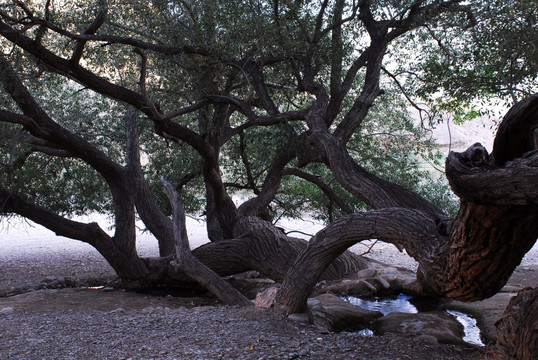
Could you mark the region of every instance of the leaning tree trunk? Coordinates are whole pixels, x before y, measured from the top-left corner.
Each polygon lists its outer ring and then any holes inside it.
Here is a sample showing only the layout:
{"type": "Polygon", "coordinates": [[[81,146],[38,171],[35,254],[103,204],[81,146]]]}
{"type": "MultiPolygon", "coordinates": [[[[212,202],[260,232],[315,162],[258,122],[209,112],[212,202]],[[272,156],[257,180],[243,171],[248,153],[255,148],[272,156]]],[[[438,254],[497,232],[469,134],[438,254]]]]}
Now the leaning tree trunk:
{"type": "Polygon", "coordinates": [[[447,159],[446,169],[447,177],[455,193],[462,199],[459,213],[454,224],[447,255],[446,268],[438,270],[447,274],[435,280],[440,286],[440,293],[448,297],[471,301],[490,297],[502,288],[527,251],[531,249],[538,237],[538,158],[536,136],[538,132],[538,94],[525,99],[517,104],[507,113],[499,127],[491,158],[480,144],[473,145],[464,153],[460,155],[452,153],[447,159]]]}
{"type": "Polygon", "coordinates": [[[184,272],[193,279],[210,291],[222,301],[229,305],[234,305],[249,306],[253,304],[250,301],[223,279],[197,259],[192,253],[189,244],[185,221],[185,213],[183,205],[178,194],[170,183],[161,178],[164,188],[163,190],[169,199],[173,209],[173,220],[175,251],[175,259],[171,264],[177,270],[184,272]]]}
{"type": "MultiPolygon", "coordinates": [[[[462,199],[459,213],[449,230],[439,226],[439,217],[424,209],[382,209],[361,214],[353,214],[342,218],[318,233],[291,267],[277,296],[277,308],[288,313],[304,311],[307,297],[321,272],[333,259],[350,246],[363,239],[376,238],[404,247],[419,263],[417,274],[418,291],[424,295],[450,297],[463,300],[476,300],[486,298],[496,293],[505,283],[526,252],[533,246],[538,236],[538,188],[535,183],[538,178],[538,152],[531,148],[515,153],[521,157],[512,160],[506,157],[501,165],[493,161],[481,145],[476,144],[462,154],[451,153],[447,160],[447,175],[455,193],[462,199]]],[[[538,94],[517,104],[505,117],[497,135],[496,144],[505,142],[507,138],[516,141],[518,137],[525,139],[535,134],[538,112],[538,94]]],[[[500,158],[503,151],[499,146],[494,153],[494,158],[500,158]]]]}

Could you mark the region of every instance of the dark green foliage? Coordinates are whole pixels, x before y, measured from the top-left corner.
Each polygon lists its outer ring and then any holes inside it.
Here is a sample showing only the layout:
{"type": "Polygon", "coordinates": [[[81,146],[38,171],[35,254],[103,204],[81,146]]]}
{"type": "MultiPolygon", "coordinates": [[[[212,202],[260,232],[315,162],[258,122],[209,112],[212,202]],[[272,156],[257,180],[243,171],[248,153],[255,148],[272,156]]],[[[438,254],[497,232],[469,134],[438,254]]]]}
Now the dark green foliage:
{"type": "MultiPolygon", "coordinates": [[[[193,104],[209,95],[221,95],[241,100],[255,115],[266,116],[267,111],[252,82],[250,66],[261,68],[269,96],[279,112],[307,109],[315,98],[301,79],[308,70],[312,72],[312,79],[329,91],[343,81],[345,72],[369,45],[368,33],[359,18],[344,21],[341,27],[341,44],[334,45],[330,26],[337,15],[336,1],[329,1],[323,17],[316,17],[324,2],[278,1],[116,1],[107,1],[107,19],[97,34],[127,38],[167,49],[156,51],[150,47],[142,52],[146,58],[145,93],[162,114],[193,104]],[[182,46],[198,49],[198,54],[176,49],[182,46]],[[318,37],[312,36],[320,26],[323,30],[318,37]]],[[[401,89],[414,99],[427,99],[433,110],[451,111],[457,123],[478,116],[473,102],[491,97],[508,97],[536,91],[537,55],[537,4],[532,0],[480,1],[452,6],[438,15],[424,16],[412,31],[389,44],[380,83],[384,93],[376,101],[348,144],[348,150],[359,165],[380,177],[412,189],[452,214],[455,204],[443,176],[431,168],[442,168],[442,156],[426,131],[410,117],[401,89]]],[[[295,120],[269,126],[246,126],[249,120],[238,107],[222,102],[215,102],[194,112],[173,118],[175,122],[203,136],[219,155],[219,166],[227,191],[251,197],[260,192],[274,157],[282,151],[294,147],[300,138],[309,135],[305,121],[295,120]],[[240,126],[245,129],[228,137],[227,131],[240,126]]],[[[0,179],[2,188],[20,191],[31,201],[59,212],[111,211],[110,195],[102,176],[79,159],[36,152],[27,134],[19,125],[0,123],[0,179]]],[[[38,102],[54,121],[93,145],[122,167],[126,164],[125,104],[100,95],[49,69],[2,38],[0,47],[38,102]]],[[[144,175],[160,205],[168,213],[168,202],[161,191],[160,175],[181,188],[187,211],[192,213],[204,211],[206,190],[201,173],[201,155],[186,142],[158,137],[151,119],[140,116],[140,148],[144,175]]],[[[104,79],[140,93],[142,55],[120,41],[97,40],[86,42],[82,65],[104,79]]],[[[314,183],[292,176],[285,176],[270,207],[271,215],[299,217],[307,211],[324,220],[332,220],[343,213],[314,183]]],[[[100,10],[104,2],[65,1],[61,7],[54,0],[47,10],[43,3],[34,2],[35,14],[72,33],[81,33],[100,10]]],[[[70,57],[75,41],[42,26],[34,26],[25,33],[58,56],[70,57]]],[[[311,163],[301,170],[316,176],[356,212],[366,207],[340,187],[325,164],[311,163]]],[[[372,3],[372,15],[378,20],[396,21],[411,13],[414,5],[433,6],[436,2],[380,2],[372,3]]],[[[354,77],[353,85],[330,126],[336,129],[365,85],[365,70],[360,70],[354,77]]],[[[18,111],[9,97],[0,92],[0,105],[3,110],[18,111]]],[[[343,2],[342,19],[354,15],[353,2],[343,2]]],[[[1,5],[0,9],[11,16],[24,16],[15,6],[1,5]]],[[[297,166],[295,159],[287,167],[297,166]]]]}

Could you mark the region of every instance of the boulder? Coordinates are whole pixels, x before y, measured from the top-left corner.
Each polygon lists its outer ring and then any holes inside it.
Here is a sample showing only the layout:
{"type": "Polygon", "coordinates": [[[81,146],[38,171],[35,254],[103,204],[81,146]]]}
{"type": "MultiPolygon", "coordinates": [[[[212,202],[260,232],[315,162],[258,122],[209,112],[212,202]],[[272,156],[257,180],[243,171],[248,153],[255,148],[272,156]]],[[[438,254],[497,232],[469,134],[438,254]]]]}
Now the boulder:
{"type": "Polygon", "coordinates": [[[376,335],[382,335],[386,333],[393,333],[408,337],[422,337],[426,336],[435,338],[440,343],[465,344],[463,340],[464,332],[463,326],[454,318],[442,312],[407,313],[393,312],[375,321],[372,326],[372,329],[376,335]]]}
{"type": "Polygon", "coordinates": [[[261,308],[268,309],[274,306],[276,297],[279,287],[275,285],[270,287],[259,293],[257,295],[255,299],[255,307],[259,307],[261,308]]]}
{"type": "Polygon", "coordinates": [[[373,311],[365,310],[357,306],[350,304],[344,300],[332,294],[322,294],[313,299],[309,299],[308,306],[308,312],[312,323],[322,329],[331,331],[354,330],[362,330],[369,327],[372,321],[384,315],[377,311],[373,311]]]}
{"type": "Polygon", "coordinates": [[[340,281],[324,287],[318,290],[315,294],[321,294],[329,292],[335,294],[352,294],[358,297],[370,297],[377,293],[377,288],[365,280],[349,280],[345,279],[345,280],[340,281]]]}

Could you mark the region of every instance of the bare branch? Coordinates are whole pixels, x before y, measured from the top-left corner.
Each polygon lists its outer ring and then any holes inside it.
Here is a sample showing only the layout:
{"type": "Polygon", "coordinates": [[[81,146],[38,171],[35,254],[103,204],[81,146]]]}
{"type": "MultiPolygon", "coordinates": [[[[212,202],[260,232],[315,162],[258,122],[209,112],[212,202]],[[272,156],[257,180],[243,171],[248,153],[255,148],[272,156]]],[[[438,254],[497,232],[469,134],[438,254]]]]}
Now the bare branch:
{"type": "Polygon", "coordinates": [[[195,257],[190,250],[185,222],[185,214],[182,202],[178,194],[170,182],[161,177],[164,192],[168,198],[173,208],[173,221],[175,250],[176,260],[170,263],[177,270],[183,271],[218,297],[220,300],[229,305],[252,306],[252,303],[238,291],[195,257]]]}
{"type": "MultiPolygon", "coordinates": [[[[99,28],[103,25],[106,18],[107,8],[105,0],[99,0],[99,9],[95,18],[86,28],[86,29],[81,33],[87,35],[95,34],[99,28]]],[[[86,42],[86,40],[77,40],[71,59],[74,63],[79,63],[80,59],[81,59],[86,42]]]]}

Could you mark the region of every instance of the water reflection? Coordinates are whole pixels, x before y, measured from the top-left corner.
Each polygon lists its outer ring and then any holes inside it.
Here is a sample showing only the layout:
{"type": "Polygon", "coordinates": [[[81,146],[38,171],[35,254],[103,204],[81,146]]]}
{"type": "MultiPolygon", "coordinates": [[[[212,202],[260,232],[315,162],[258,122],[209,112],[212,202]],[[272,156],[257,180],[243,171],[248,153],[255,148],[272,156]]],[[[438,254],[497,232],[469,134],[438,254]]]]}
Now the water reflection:
{"type": "Polygon", "coordinates": [[[375,298],[371,300],[367,300],[352,296],[342,296],[342,298],[352,304],[360,307],[364,309],[374,311],[378,311],[386,315],[392,312],[414,313],[418,312],[417,308],[408,301],[413,297],[405,294],[399,294],[396,299],[383,299],[375,298]]]}
{"type": "MultiPolygon", "coordinates": [[[[341,298],[352,304],[367,310],[378,311],[386,315],[393,312],[412,313],[419,313],[418,309],[408,301],[414,298],[413,297],[405,294],[400,294],[394,299],[381,298],[367,299],[363,299],[353,296],[341,295],[341,298]]],[[[463,340],[471,344],[482,346],[486,345],[482,342],[480,330],[477,325],[477,321],[469,315],[467,314],[452,310],[446,310],[447,313],[455,317],[463,325],[464,331],[464,335],[463,340]]],[[[369,329],[363,329],[360,333],[365,336],[374,336],[374,333],[369,329]]]]}
{"type": "Polygon", "coordinates": [[[464,334],[463,340],[471,344],[481,346],[485,346],[481,338],[480,328],[478,328],[476,319],[473,318],[467,314],[460,312],[452,310],[447,310],[447,313],[453,316],[455,316],[458,321],[463,325],[464,329],[464,334]]]}

